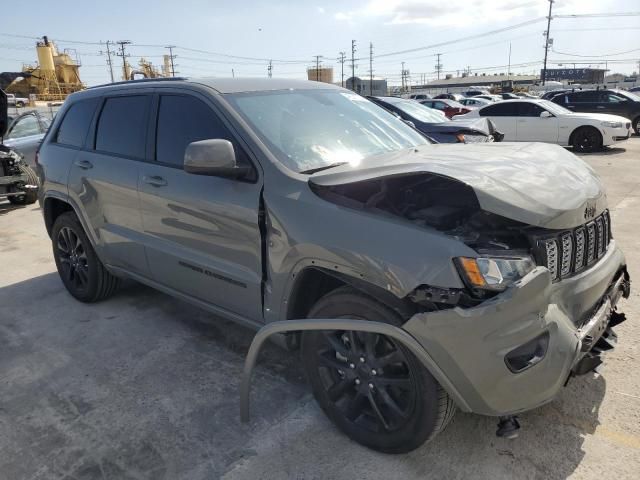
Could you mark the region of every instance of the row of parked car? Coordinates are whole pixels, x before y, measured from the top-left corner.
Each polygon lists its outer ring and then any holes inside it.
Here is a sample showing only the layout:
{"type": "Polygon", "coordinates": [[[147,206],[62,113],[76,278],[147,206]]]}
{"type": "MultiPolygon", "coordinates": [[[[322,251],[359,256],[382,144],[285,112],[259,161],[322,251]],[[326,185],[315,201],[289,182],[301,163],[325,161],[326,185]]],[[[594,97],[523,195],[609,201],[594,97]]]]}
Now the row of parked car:
{"type": "Polygon", "coordinates": [[[432,98],[423,93],[412,94],[406,99],[394,97],[370,97],[371,100],[396,114],[438,142],[515,141],[538,141],[573,147],[576,151],[591,152],[627,139],[633,130],[640,135],[640,97],[633,92],[617,90],[559,90],[546,93],[542,98],[526,93],[505,93],[499,96],[478,91],[466,92],[470,96],[448,93],[432,98]]]}

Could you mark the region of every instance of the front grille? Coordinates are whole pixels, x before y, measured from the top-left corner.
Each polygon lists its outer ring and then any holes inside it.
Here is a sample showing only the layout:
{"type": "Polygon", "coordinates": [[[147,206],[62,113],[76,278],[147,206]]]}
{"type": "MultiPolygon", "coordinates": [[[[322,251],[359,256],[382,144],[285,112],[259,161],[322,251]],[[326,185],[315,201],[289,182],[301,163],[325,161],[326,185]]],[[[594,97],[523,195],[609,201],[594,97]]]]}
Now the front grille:
{"type": "Polygon", "coordinates": [[[605,211],[591,222],[571,230],[550,234],[533,235],[531,239],[537,263],[548,268],[554,282],[571,276],[590,266],[605,254],[611,239],[609,210],[605,211]]]}

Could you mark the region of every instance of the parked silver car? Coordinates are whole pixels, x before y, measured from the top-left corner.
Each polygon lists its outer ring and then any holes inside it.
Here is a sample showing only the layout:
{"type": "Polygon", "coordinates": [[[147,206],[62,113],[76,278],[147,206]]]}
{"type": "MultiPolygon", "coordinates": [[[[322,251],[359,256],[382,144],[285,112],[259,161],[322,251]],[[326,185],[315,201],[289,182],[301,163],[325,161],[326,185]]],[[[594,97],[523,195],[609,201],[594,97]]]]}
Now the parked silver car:
{"type": "Polygon", "coordinates": [[[4,139],[4,144],[21,154],[24,158],[24,162],[33,168],[35,165],[35,154],[50,125],[50,121],[46,118],[36,111],[28,111],[14,118],[10,126],[4,139]]]}
{"type": "Polygon", "coordinates": [[[301,348],[301,360],[318,403],[337,427],[359,443],[384,452],[407,452],[432,438],[446,426],[456,409],[499,417],[498,435],[512,436],[518,428],[516,413],[540,406],[554,398],[572,375],[590,372],[616,338],[611,327],[625,318],[615,307],[630,289],[624,256],[613,238],[604,187],[593,170],[573,154],[555,145],[494,143],[462,145],[432,144],[402,120],[355,93],[324,83],[270,79],[158,79],[101,86],[70,95],[40,148],[41,204],[59,274],[71,295],[84,302],[103,300],[115,291],[120,277],[130,277],[215,313],[260,330],[248,354],[241,398],[242,417],[248,418],[248,380],[261,343],[273,333],[286,333],[288,346],[301,348]]]}

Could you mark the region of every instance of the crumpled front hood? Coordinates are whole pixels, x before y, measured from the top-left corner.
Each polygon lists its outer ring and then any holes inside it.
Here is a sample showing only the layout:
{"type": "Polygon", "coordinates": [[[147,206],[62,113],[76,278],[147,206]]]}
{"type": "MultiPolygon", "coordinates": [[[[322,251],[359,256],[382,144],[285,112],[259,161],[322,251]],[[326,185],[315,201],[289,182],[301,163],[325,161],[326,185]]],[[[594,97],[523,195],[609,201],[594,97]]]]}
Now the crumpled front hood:
{"type": "Polygon", "coordinates": [[[585,223],[606,208],[606,195],[600,180],[595,171],[578,157],[559,146],[540,143],[485,143],[460,146],[443,144],[423,146],[413,149],[367,158],[358,166],[344,165],[313,174],[308,181],[317,186],[334,186],[389,176],[423,173],[427,172],[455,179],[472,187],[483,210],[534,226],[556,229],[572,228],[585,223]]]}

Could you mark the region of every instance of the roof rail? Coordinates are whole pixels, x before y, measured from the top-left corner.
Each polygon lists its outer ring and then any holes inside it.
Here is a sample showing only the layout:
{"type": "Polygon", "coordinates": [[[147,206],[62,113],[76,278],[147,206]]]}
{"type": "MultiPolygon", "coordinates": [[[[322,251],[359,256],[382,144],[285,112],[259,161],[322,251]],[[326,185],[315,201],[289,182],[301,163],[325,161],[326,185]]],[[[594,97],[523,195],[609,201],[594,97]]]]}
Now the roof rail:
{"type": "Polygon", "coordinates": [[[128,80],[116,82],[97,85],[89,87],[87,88],[90,89],[110,86],[117,85],[131,84],[146,83],[151,83],[161,81],[183,81],[189,79],[186,77],[160,77],[156,78],[145,78],[132,80],[128,80]]]}

